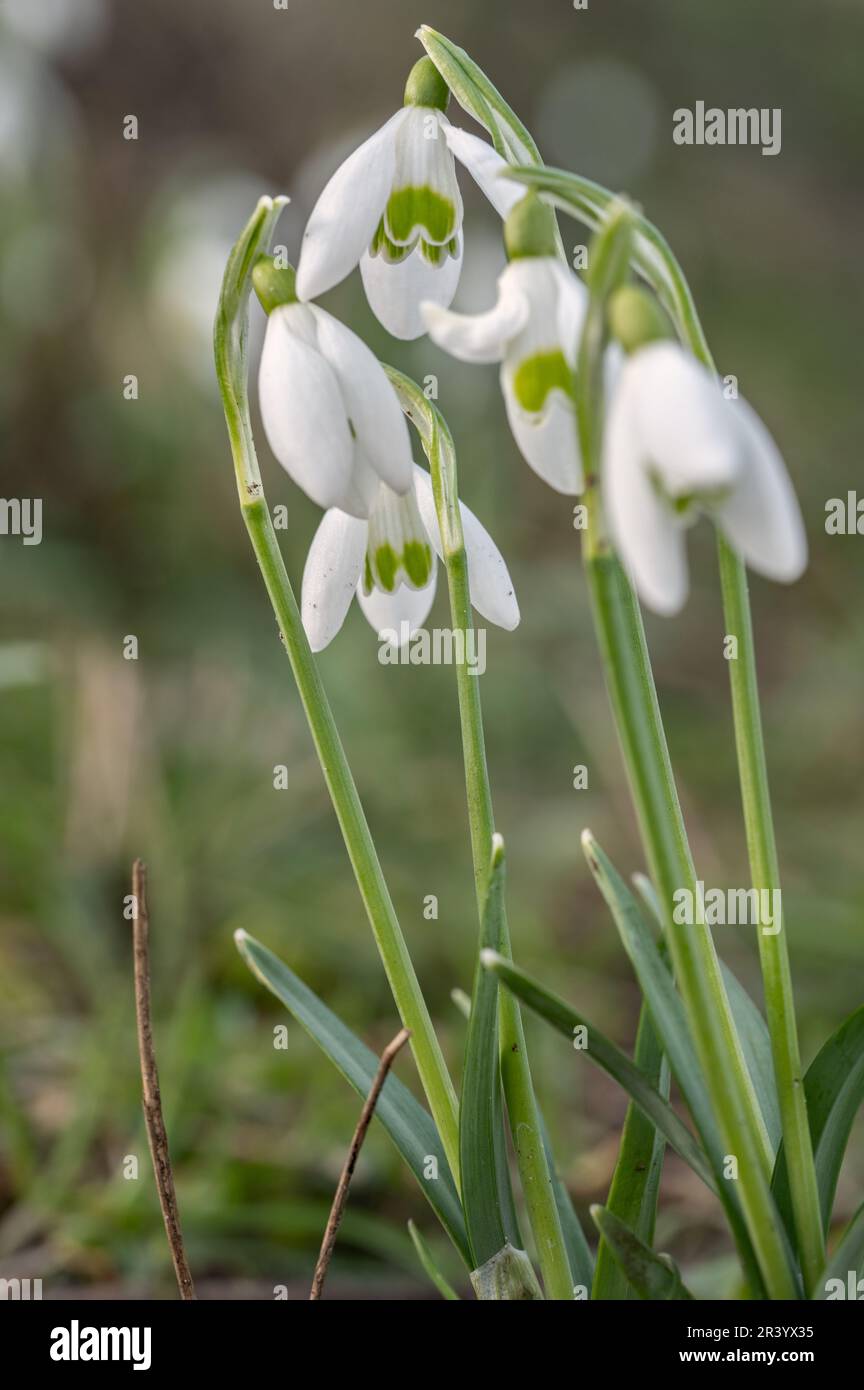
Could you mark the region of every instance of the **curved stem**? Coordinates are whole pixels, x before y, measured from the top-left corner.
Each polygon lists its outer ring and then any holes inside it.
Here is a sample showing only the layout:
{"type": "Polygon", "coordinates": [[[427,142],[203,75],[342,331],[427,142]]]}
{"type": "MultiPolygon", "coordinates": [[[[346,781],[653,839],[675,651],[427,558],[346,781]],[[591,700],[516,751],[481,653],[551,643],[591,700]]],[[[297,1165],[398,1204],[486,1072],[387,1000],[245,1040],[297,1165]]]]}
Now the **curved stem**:
{"type": "Polygon", "coordinates": [[[262,198],[232,251],[225,274],[214,330],[216,368],[231,447],[242,513],[288,655],[314,743],[367,914],[402,1023],[411,1031],[411,1046],[423,1087],[458,1189],[459,1176],[458,1102],[383,874],[369,827],[303,625],[263,492],[249,417],[246,348],[251,270],[258,254],[268,246],[271,233],[285,200],[262,198]]]}

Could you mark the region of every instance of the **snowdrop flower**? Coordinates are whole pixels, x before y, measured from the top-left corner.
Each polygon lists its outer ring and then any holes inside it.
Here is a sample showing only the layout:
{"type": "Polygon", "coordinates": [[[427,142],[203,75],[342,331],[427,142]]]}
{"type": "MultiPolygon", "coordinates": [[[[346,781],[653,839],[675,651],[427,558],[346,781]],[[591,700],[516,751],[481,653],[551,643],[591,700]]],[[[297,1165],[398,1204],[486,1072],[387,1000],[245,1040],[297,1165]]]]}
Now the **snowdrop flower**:
{"type": "MultiPolygon", "coordinates": [[[[405,634],[406,641],[425,621],[435,596],[437,557],[444,558],[429,472],[414,465],[412,490],[400,498],[383,482],[368,521],[359,520],[336,508],[326,512],[309,549],[302,582],[302,620],[313,651],[324,650],[341,628],[355,593],[368,620],[377,633],[387,629],[405,634]]],[[[519,624],[519,608],[504,560],[488,533],[471,511],[460,502],[472,605],[488,620],[510,631],[519,624]]]]}
{"type": "Polygon", "coordinates": [[[454,155],[466,167],[502,217],[522,194],[517,184],[497,176],[506,163],[485,141],[451,126],[445,114],[450,91],[430,59],[422,57],[409,75],[403,108],[341,164],[320,195],[305,230],[297,277],[299,299],[314,299],[344,279],[359,262],[369,304],[384,327],[398,339],[415,339],[425,332],[418,305],[425,298],[447,307],[455,294],[461,272],[463,207],[456,175],[454,155]]]}
{"type": "Polygon", "coordinates": [[[292,268],[278,269],[270,257],[262,257],[253,268],[253,283],[268,317],[259,373],[259,401],[264,428],[273,453],[292,478],[319,507],[337,507],[355,517],[367,518],[383,481],[398,495],[411,489],[413,464],[408,429],[395,392],[376,357],[355,334],[319,306],[297,302],[292,268]]]}
{"type": "Polygon", "coordinates": [[[806,538],[798,504],[780,453],[760,418],[744,400],[725,398],[718,383],[695,359],[671,341],[653,341],[635,351],[623,368],[610,406],[605,437],[602,479],[605,511],[614,544],[646,605],[661,615],[680,611],[688,592],[685,532],[703,512],[709,514],[747,565],[769,578],[791,583],[803,573],[807,559],[806,538]]]}
{"type": "Polygon", "coordinates": [[[511,212],[504,227],[509,263],[499,279],[497,305],[483,315],[458,315],[428,300],[420,307],[428,331],[434,342],[462,361],[478,363],[501,362],[500,380],[509,424],[519,450],[532,469],[557,491],[572,495],[583,491],[584,479],[576,426],[573,375],[588,297],[584,284],[558,258],[552,212],[533,194],[526,195],[511,212]]]}

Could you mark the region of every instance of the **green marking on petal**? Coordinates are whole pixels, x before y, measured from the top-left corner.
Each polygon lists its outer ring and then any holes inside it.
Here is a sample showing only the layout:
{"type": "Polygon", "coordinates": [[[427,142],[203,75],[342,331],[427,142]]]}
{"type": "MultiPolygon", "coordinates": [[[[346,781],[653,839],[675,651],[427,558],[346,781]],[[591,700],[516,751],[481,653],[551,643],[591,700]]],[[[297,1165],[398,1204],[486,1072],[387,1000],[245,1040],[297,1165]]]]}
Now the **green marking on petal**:
{"type": "Polygon", "coordinates": [[[558,389],[571,398],[573,393],[573,374],[561,349],[536,354],[522,361],[514,374],[513,389],[517,402],[527,413],[536,414],[541,412],[551,391],[558,389]]]}
{"type": "Polygon", "coordinates": [[[418,541],[408,541],[404,547],[402,557],[402,566],[410,584],[417,589],[423,589],[428,582],[431,574],[432,559],[430,546],[418,541]]]}
{"type": "Polygon", "coordinates": [[[458,232],[456,209],[453,201],[428,185],[420,187],[407,187],[392,191],[385,211],[384,220],[387,234],[392,241],[403,245],[415,241],[420,230],[425,232],[425,240],[442,246],[447,244],[458,232]]]}
{"type": "Polygon", "coordinates": [[[396,586],[396,576],[400,566],[399,558],[390,544],[385,544],[378,547],[375,552],[372,566],[378,587],[388,593],[392,593],[396,586]]]}
{"type": "Polygon", "coordinates": [[[370,246],[370,255],[375,256],[380,255],[388,263],[398,263],[406,259],[413,249],[413,245],[397,245],[388,238],[383,219],[379,223],[370,246]]]}

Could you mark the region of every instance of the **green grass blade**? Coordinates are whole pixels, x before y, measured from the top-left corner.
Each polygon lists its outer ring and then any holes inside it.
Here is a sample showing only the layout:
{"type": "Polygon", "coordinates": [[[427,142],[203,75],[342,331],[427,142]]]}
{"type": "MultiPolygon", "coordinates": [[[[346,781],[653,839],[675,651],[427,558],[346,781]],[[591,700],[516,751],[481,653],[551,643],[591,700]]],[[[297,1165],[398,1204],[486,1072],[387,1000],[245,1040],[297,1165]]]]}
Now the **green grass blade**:
{"type": "MultiPolygon", "coordinates": [[[[651,1122],[631,1100],[626,1114],[617,1161],[605,1209],[620,1220],[648,1247],[653,1243],[659,1187],[666,1141],[651,1122]]],[[[669,1093],[669,1070],[662,1047],[645,1004],[641,1009],[633,1060],[666,1100],[669,1093]]],[[[595,1300],[626,1300],[638,1295],[608,1241],[602,1237],[598,1250],[591,1298],[595,1300]]]]}
{"type": "MultiPolygon", "coordinates": [[[[397,1077],[389,1075],[376,1105],[375,1115],[418,1180],[421,1188],[469,1268],[473,1268],[467,1233],[459,1198],[437,1129],[429,1115],[397,1077]],[[436,1160],[437,1178],[425,1176],[431,1158],[436,1160]]],[[[286,1007],[364,1100],[378,1069],[379,1058],[272,952],[242,931],[235,934],[238,949],[252,972],[286,1007]]]]}
{"type": "Polygon", "coordinates": [[[672,1146],[711,1190],[716,1192],[716,1184],[705,1152],[668,1103],[627,1055],[566,1002],[507,960],[491,951],[484,951],[482,960],[484,968],[494,971],[516,996],[572,1043],[577,1030],[584,1029],[587,1047],[577,1050],[613,1077],[651,1120],[672,1146]]]}
{"type": "Polygon", "coordinates": [[[606,1207],[594,1206],[590,1211],[599,1231],[619,1263],[628,1280],[641,1299],[655,1301],[692,1300],[692,1295],[684,1285],[676,1265],[669,1256],[655,1253],[622,1221],[606,1207]]]}
{"type": "MultiPolygon", "coordinates": [[[[864,1099],[864,1005],[853,1012],[826,1042],[809,1067],[804,1080],[810,1128],[813,1144],[823,1228],[827,1233],[839,1173],[855,1116],[864,1099]]],[[[776,1200],[790,1231],[792,1227],[791,1201],[785,1156],[782,1147],[777,1157],[773,1185],[776,1200]]]]}
{"type": "Polygon", "coordinates": [[[409,1220],[407,1224],[409,1233],[422,1268],[432,1283],[446,1301],[460,1301],[459,1297],[438,1267],[435,1261],[430,1248],[424,1237],[413,1221],[409,1220]]]}
{"type": "MultiPolygon", "coordinates": [[[[498,980],[481,967],[478,956],[474,979],[460,1106],[460,1163],[463,1207],[475,1268],[483,1265],[500,1251],[508,1241],[502,1217],[502,1195],[499,1189],[501,1147],[496,1142],[496,1127],[502,1124],[501,1106],[496,1106],[496,1095],[500,1095],[498,1048],[498,980]]],[[[504,881],[504,845],[497,835],[493,843],[489,882],[480,931],[480,949],[500,950],[504,881]]]]}

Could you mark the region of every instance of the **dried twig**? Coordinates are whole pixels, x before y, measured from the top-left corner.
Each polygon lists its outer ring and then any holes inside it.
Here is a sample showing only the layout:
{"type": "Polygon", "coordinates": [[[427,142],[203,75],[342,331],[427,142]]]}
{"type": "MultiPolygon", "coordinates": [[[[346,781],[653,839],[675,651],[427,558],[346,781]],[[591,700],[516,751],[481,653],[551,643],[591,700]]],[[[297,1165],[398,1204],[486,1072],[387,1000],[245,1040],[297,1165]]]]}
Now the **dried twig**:
{"type": "Polygon", "coordinates": [[[409,1030],[403,1028],[386,1047],[381,1055],[378,1069],[363,1107],[337,1187],[314,1274],[309,1300],[320,1300],[324,1282],[332,1255],[339,1227],[347,1200],[349,1188],[360,1150],[373,1115],[375,1107],[395,1057],[411,1035],[409,1030]]]}
{"type": "Polygon", "coordinates": [[[195,1300],[196,1296],[183,1242],[176,1199],[166,1131],[163,1118],[160,1091],[153,1042],[151,1016],[149,951],[149,920],[146,891],[146,865],[137,858],[132,867],[134,981],[138,1039],[143,1091],[143,1106],[149,1145],[160,1204],[181,1298],[185,1300],[195,1300]]]}

